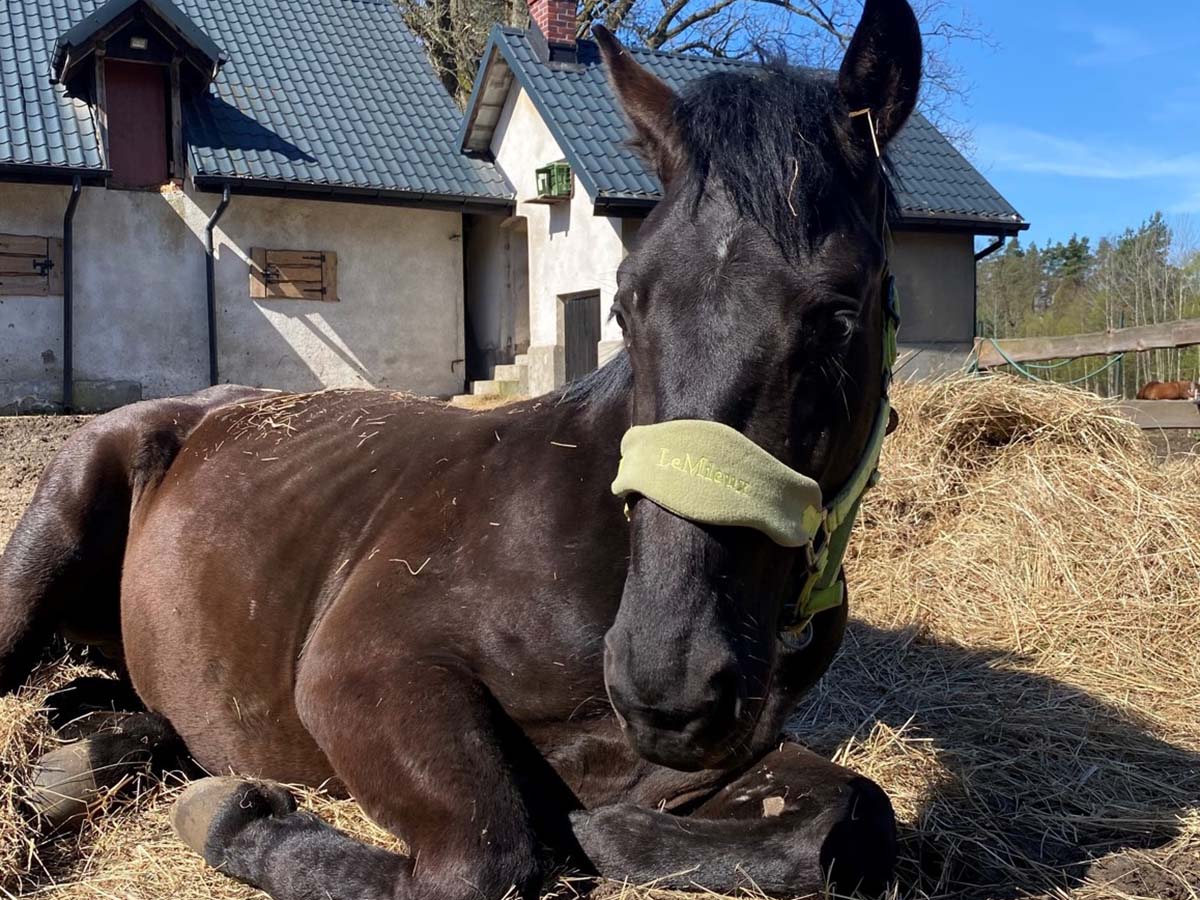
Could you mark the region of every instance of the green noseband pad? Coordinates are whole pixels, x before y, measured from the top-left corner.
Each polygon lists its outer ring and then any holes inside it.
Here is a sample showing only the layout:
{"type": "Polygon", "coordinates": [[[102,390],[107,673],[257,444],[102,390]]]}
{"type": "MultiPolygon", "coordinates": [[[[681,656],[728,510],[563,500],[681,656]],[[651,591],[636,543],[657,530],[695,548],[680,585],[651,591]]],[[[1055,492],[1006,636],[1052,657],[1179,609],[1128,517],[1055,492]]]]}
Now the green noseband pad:
{"type": "Polygon", "coordinates": [[[623,497],[635,492],[682,518],[714,525],[744,527],[761,531],[782,547],[805,547],[817,533],[822,521],[822,494],[818,483],[788,467],[733,428],[717,422],[698,420],[682,420],[629,428],[621,442],[621,464],[611,490],[623,497]]]}

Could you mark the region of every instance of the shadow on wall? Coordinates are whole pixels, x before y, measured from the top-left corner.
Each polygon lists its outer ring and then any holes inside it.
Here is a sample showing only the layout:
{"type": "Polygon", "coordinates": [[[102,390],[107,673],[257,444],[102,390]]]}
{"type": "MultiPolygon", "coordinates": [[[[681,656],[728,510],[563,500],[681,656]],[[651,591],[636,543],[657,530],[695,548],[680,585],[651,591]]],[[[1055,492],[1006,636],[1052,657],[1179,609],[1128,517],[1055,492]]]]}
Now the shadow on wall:
{"type": "Polygon", "coordinates": [[[220,380],[297,392],[322,390],[332,383],[345,387],[389,387],[357,358],[352,348],[363,347],[379,339],[380,326],[370,315],[343,315],[336,330],[329,320],[329,310],[337,310],[346,299],[333,303],[310,300],[252,300],[249,295],[249,266],[232,245],[226,243],[219,247],[217,265],[220,380]],[[222,285],[245,284],[245,290],[224,296],[220,295],[222,285]]]}
{"type": "MultiPolygon", "coordinates": [[[[1180,834],[1179,816],[1200,809],[1200,754],[1166,743],[1124,712],[1073,685],[1020,670],[1029,661],[1016,654],[937,643],[917,629],[884,630],[854,621],[835,665],[799,708],[788,729],[817,752],[830,755],[852,738],[858,739],[847,763],[879,781],[899,805],[901,824],[900,896],[945,896],[997,900],[1069,890],[1089,875],[1099,882],[1115,881],[1136,896],[1193,897],[1178,880],[1156,874],[1153,865],[1116,855],[1092,865],[1100,857],[1120,851],[1160,847],[1180,834]]],[[[1200,859],[1182,877],[1200,881],[1200,859]]]]}
{"type": "Polygon", "coordinates": [[[565,236],[569,233],[571,221],[571,202],[552,203],[549,208],[549,231],[551,235],[561,234],[565,236]]]}

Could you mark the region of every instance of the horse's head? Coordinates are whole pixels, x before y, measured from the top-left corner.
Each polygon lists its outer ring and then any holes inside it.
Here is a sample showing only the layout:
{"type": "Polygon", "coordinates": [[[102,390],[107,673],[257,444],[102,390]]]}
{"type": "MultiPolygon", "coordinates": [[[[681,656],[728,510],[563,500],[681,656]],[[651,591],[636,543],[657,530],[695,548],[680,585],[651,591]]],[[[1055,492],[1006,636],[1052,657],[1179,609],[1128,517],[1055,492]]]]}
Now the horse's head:
{"type": "MultiPolygon", "coordinates": [[[[877,154],[901,129],[917,100],[922,54],[918,24],[906,0],[869,0],[837,78],[777,66],[713,75],[690,85],[680,96],[643,68],[602,28],[595,32],[614,88],[634,129],[635,145],[660,176],[665,194],[642,228],[637,248],[622,263],[613,311],[623,330],[634,377],[634,425],[683,420],[705,420],[730,426],[790,468],[816,480],[827,497],[841,488],[860,460],[882,398],[882,293],[885,289],[887,204],[877,154]]],[[[758,719],[780,658],[778,631],[783,611],[809,572],[803,552],[782,546],[756,529],[702,525],[635,494],[630,497],[631,559],[619,612],[606,638],[605,674],[611,698],[636,749],[648,759],[681,769],[721,765],[738,760],[758,719]]]]}

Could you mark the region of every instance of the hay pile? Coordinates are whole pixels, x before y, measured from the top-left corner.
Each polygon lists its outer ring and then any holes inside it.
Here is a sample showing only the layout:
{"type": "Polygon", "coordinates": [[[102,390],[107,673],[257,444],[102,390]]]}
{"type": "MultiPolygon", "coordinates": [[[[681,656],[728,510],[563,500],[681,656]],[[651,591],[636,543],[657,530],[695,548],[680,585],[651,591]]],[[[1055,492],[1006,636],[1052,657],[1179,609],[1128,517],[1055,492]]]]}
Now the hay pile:
{"type": "Polygon", "coordinates": [[[905,896],[1066,896],[1076,897],[1200,897],[1200,456],[1157,464],[1142,433],[1087,394],[1003,379],[910,386],[897,393],[902,426],[886,445],[883,482],[869,500],[848,567],[855,626],[834,669],[799,714],[798,729],[808,739],[879,781],[892,794],[905,829],[905,896]],[[1121,853],[1095,867],[1081,886],[1090,859],[1121,853]]]}
{"type": "MultiPolygon", "coordinates": [[[[885,480],[869,498],[848,564],[854,625],[832,671],[798,711],[793,728],[816,748],[878,780],[892,795],[902,824],[902,868],[897,898],[1200,898],[1200,548],[1200,457],[1157,463],[1143,435],[1089,395],[996,379],[899,387],[896,398],[903,422],[885,449],[885,480]]],[[[34,888],[49,898],[244,898],[261,896],[212,873],[171,838],[165,818],[173,786],[150,786],[132,807],[112,812],[75,839],[34,845],[12,811],[14,788],[43,732],[35,712],[42,691],[64,674],[52,669],[25,696],[0,703],[0,894],[34,888]]],[[[386,841],[352,806],[309,793],[308,802],[350,831],[386,841]]]]}

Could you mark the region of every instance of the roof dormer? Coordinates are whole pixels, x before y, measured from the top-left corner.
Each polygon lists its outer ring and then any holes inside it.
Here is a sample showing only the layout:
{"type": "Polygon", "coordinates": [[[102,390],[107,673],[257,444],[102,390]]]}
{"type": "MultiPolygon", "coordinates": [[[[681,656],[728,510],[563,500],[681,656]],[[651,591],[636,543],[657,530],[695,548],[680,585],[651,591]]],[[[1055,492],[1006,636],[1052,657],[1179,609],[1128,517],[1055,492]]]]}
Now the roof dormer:
{"type": "Polygon", "coordinates": [[[135,62],[168,64],[177,59],[187,63],[188,69],[184,77],[188,87],[203,89],[214,79],[227,57],[218,45],[186,15],[168,0],[110,0],[58,37],[52,63],[52,81],[70,85],[78,76],[87,74],[87,62],[98,51],[111,58],[135,62]]]}
{"type": "Polygon", "coordinates": [[[70,94],[87,99],[96,113],[107,168],[111,170],[110,188],[153,189],[172,179],[183,179],[185,172],[181,110],[182,96],[207,90],[226,58],[219,46],[169,0],[110,0],[58,37],[52,58],[52,81],[63,84],[70,94]]]}

